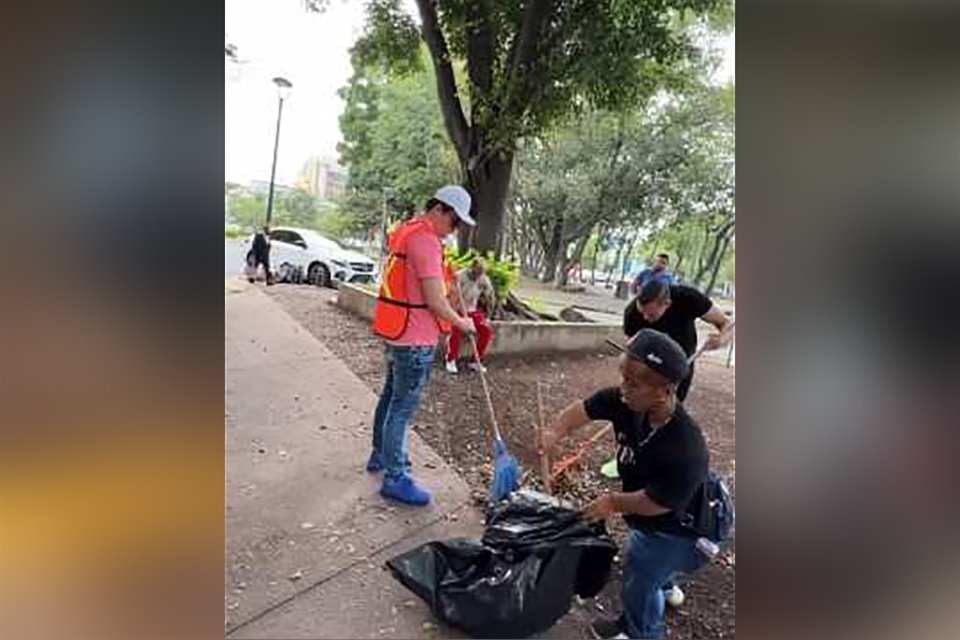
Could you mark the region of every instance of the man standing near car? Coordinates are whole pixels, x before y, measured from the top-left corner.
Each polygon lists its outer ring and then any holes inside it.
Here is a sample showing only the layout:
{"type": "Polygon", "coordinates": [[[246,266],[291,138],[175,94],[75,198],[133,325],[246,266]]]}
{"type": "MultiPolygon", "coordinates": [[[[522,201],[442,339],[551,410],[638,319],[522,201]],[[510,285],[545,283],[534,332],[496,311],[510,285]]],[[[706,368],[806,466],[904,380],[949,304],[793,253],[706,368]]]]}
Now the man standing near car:
{"type": "Polygon", "coordinates": [[[417,485],[408,473],[407,430],[420,405],[440,335],[454,327],[465,333],[475,333],[474,321],[458,314],[450,304],[444,277],[442,239],[455,231],[461,223],[476,225],[470,214],[471,197],[460,185],[440,188],[427,203],[423,214],[404,224],[392,233],[389,240],[389,253],[384,270],[374,314],[373,331],[386,340],[387,377],[374,416],[372,451],[366,466],[369,473],[385,472],[380,492],[384,497],[417,506],[429,504],[430,493],[417,485]]]}
{"type": "Polygon", "coordinates": [[[273,284],[273,280],[270,268],[269,255],[270,251],[269,234],[269,227],[264,225],[261,230],[256,233],[253,239],[251,252],[248,258],[248,262],[253,268],[255,274],[258,267],[262,265],[264,272],[267,286],[273,284]]]}

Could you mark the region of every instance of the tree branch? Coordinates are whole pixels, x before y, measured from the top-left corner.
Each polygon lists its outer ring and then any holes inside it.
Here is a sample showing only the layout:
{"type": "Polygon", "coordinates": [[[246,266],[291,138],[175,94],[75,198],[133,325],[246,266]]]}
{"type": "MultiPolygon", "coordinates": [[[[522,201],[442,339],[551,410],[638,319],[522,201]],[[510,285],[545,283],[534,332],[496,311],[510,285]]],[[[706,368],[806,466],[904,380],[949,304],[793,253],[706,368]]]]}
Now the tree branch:
{"type": "Polygon", "coordinates": [[[469,151],[469,130],[458,94],[448,47],[439,26],[435,0],[416,0],[422,21],[422,36],[430,51],[436,73],[438,93],[445,125],[450,138],[456,149],[461,163],[466,163],[469,151]]]}
{"type": "Polygon", "coordinates": [[[491,20],[492,8],[489,0],[475,0],[465,4],[467,24],[467,68],[472,86],[476,88],[474,96],[487,95],[492,87],[495,33],[491,20]]]}
{"type": "Polygon", "coordinates": [[[553,10],[553,0],[529,0],[525,9],[520,31],[511,46],[507,61],[506,86],[504,105],[506,113],[517,113],[523,109],[515,110],[514,102],[521,96],[527,93],[527,86],[530,76],[530,68],[537,56],[537,45],[542,27],[553,10]]]}

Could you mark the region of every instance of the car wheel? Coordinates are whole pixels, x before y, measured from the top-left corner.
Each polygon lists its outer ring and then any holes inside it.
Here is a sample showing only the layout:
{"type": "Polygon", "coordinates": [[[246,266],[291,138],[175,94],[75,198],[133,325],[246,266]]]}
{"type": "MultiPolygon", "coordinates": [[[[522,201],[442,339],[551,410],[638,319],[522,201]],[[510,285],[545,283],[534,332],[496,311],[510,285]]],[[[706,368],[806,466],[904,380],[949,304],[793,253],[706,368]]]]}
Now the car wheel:
{"type": "Polygon", "coordinates": [[[331,282],[330,273],[326,266],[321,263],[314,263],[309,267],[308,274],[308,281],[312,284],[322,287],[329,287],[331,282]]]}

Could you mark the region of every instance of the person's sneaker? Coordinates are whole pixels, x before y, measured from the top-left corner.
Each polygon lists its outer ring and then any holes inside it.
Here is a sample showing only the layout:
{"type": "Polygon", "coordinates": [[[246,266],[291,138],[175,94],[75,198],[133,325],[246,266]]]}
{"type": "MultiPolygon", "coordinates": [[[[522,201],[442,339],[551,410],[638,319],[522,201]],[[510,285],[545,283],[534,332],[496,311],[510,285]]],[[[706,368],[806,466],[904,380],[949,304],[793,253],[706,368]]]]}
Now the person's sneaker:
{"type": "MultiPolygon", "coordinates": [[[[369,473],[377,473],[382,472],[385,468],[385,462],[381,453],[372,452],[366,466],[366,471],[369,473]]],[[[408,471],[412,468],[412,462],[408,457],[405,462],[405,466],[408,471]]]]}
{"type": "Polygon", "coordinates": [[[486,367],[483,365],[474,361],[468,363],[469,368],[474,371],[481,371],[486,372],[486,367]]]}
{"type": "Polygon", "coordinates": [[[446,360],[445,365],[446,371],[452,374],[458,374],[458,368],[455,360],[446,360]]]}
{"type": "Polygon", "coordinates": [[[405,475],[396,480],[385,478],[381,487],[380,493],[383,497],[399,501],[403,503],[415,506],[424,506],[429,504],[431,496],[429,492],[417,486],[413,479],[405,475]]]}
{"type": "Polygon", "coordinates": [[[598,640],[614,640],[627,639],[628,637],[622,617],[617,619],[601,618],[597,618],[591,622],[590,629],[592,636],[598,640]]]}
{"type": "Polygon", "coordinates": [[[674,608],[678,608],[683,604],[685,597],[684,592],[676,585],[674,585],[663,591],[666,603],[674,608]]]}

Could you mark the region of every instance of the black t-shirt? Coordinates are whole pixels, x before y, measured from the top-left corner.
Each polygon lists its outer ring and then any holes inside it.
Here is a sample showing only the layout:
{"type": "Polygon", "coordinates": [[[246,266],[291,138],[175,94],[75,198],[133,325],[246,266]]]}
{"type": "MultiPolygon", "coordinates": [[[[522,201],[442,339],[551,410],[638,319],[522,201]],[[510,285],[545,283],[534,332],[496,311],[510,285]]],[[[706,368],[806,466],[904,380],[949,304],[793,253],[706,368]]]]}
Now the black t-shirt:
{"type": "Polygon", "coordinates": [[[260,257],[265,257],[269,255],[270,246],[264,234],[259,232],[255,234],[252,245],[252,250],[255,256],[260,257]]]}
{"type": "Polygon", "coordinates": [[[656,322],[651,324],[646,321],[637,305],[638,296],[631,300],[624,313],[624,331],[627,337],[631,337],[644,328],[650,328],[667,334],[677,342],[690,357],[697,349],[697,335],[695,321],[704,315],[712,308],[713,304],[709,298],[694,288],[682,285],[670,285],[671,303],[661,318],[656,322]]]}
{"type": "Polygon", "coordinates": [[[618,469],[624,492],[646,491],[647,495],[663,507],[671,508],[671,512],[657,516],[623,515],[628,525],[635,528],[693,537],[697,535],[680,522],[700,526],[709,461],[708,449],[700,429],[679,403],[671,421],[660,427],[652,435],[648,415],[635,412],[622,402],[619,388],[611,387],[599,391],[584,401],[586,413],[593,420],[611,421],[616,435],[618,469]]]}

